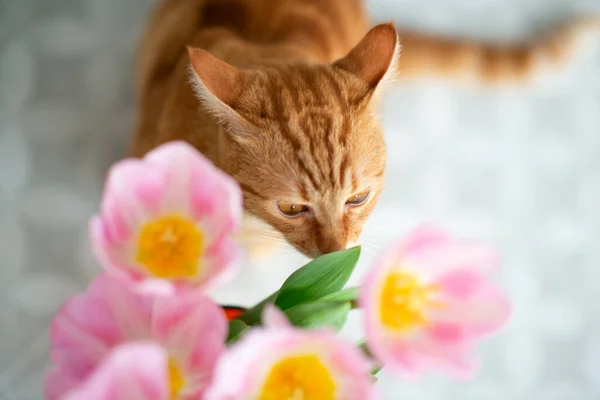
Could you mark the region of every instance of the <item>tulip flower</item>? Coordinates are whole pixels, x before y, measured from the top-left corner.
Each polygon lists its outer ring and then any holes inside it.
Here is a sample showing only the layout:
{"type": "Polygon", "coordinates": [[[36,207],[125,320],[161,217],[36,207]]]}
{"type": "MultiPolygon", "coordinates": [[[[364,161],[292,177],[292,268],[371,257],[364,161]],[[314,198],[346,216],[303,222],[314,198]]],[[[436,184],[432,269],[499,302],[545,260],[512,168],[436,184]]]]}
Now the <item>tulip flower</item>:
{"type": "Polygon", "coordinates": [[[242,198],[240,189],[233,179],[217,168],[193,147],[183,142],[169,142],[148,153],[143,159],[129,159],[116,163],[110,170],[104,191],[100,214],[91,219],[90,226],[92,244],[96,255],[107,271],[134,284],[141,291],[170,294],[181,290],[209,288],[231,277],[240,255],[240,247],[235,244],[232,235],[241,221],[242,209],[242,198]]]}
{"type": "Polygon", "coordinates": [[[160,346],[166,354],[168,378],[166,385],[173,399],[196,399],[203,394],[211,379],[216,361],[224,347],[227,330],[227,322],[223,310],[201,293],[173,296],[150,296],[134,291],[122,281],[105,274],[98,277],[84,293],[71,298],[58,312],[51,325],[51,356],[54,366],[46,381],[46,391],[48,400],[61,399],[63,395],[87,381],[117,347],[134,341],[149,340],[160,346]]]}
{"type": "Polygon", "coordinates": [[[365,314],[368,348],[387,369],[398,372],[406,377],[413,377],[428,369],[442,370],[458,378],[468,378],[475,370],[475,364],[471,356],[474,346],[479,339],[496,331],[504,325],[509,315],[509,304],[505,296],[488,278],[486,274],[496,266],[496,258],[492,252],[484,247],[455,240],[443,232],[426,226],[392,245],[375,263],[361,286],[360,304],[365,314]]]}
{"type": "Polygon", "coordinates": [[[372,364],[358,348],[342,339],[332,330],[302,330],[292,327],[281,312],[273,306],[267,306],[263,315],[264,327],[254,328],[223,354],[216,369],[214,381],[206,396],[206,400],[270,400],[293,399],[316,400],[365,400],[376,399],[374,380],[370,374],[372,364]]]}

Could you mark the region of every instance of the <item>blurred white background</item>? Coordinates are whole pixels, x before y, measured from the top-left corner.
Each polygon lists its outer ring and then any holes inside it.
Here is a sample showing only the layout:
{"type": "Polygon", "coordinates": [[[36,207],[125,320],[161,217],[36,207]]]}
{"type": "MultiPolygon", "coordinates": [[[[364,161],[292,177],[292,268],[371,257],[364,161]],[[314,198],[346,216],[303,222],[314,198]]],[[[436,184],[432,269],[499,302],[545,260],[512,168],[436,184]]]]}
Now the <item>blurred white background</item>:
{"type": "MultiPolygon", "coordinates": [[[[381,382],[387,399],[426,400],[600,400],[600,220],[600,46],[585,61],[560,76],[562,83],[553,90],[516,89],[508,91],[468,90],[441,84],[422,84],[397,87],[385,101],[383,117],[390,157],[387,189],[367,227],[363,255],[355,280],[359,279],[377,250],[421,222],[436,222],[460,236],[490,242],[500,251],[505,262],[498,278],[514,300],[515,312],[507,331],[482,346],[482,372],[473,382],[457,383],[435,375],[418,382],[399,382],[383,374],[381,382]]],[[[96,209],[106,168],[125,154],[134,118],[131,73],[134,39],[152,0],[0,0],[0,400],[40,400],[44,372],[48,365],[47,325],[59,305],[69,296],[83,289],[99,270],[87,247],[86,221],[96,209]]],[[[580,11],[600,11],[600,0],[367,0],[375,21],[395,20],[398,26],[497,40],[518,40],[580,11]]],[[[248,266],[234,284],[217,294],[220,300],[249,304],[271,291],[304,259],[289,252],[262,266],[248,266]]],[[[350,319],[347,334],[359,336],[357,319],[350,319]]]]}

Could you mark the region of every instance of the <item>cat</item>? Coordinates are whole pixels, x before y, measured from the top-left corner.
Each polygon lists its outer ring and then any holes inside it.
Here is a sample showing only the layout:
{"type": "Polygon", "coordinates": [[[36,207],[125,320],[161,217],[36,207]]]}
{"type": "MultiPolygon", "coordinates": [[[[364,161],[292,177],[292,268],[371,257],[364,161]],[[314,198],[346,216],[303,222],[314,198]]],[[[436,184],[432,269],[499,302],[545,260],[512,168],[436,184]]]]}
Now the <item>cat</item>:
{"type": "Polygon", "coordinates": [[[153,13],[142,37],[136,71],[139,108],[137,127],[132,144],[132,156],[139,157],[168,140],[186,140],[237,181],[242,189],[246,216],[242,239],[251,252],[284,240],[306,256],[313,257],[351,247],[359,242],[362,228],[377,202],[383,188],[387,148],[377,116],[378,105],[386,88],[395,80],[437,76],[485,84],[520,82],[566,62],[577,54],[587,38],[598,36],[599,26],[596,18],[582,18],[529,45],[500,45],[477,43],[464,39],[441,38],[416,32],[398,32],[391,22],[370,28],[362,0],[162,0],[153,13]]]}

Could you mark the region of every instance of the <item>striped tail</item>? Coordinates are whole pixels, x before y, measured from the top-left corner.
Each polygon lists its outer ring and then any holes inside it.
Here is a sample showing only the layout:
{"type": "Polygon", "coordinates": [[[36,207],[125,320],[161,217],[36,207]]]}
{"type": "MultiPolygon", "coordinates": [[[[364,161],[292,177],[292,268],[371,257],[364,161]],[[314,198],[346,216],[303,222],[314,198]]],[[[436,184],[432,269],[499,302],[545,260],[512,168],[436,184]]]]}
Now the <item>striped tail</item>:
{"type": "Polygon", "coordinates": [[[600,41],[600,18],[586,17],[572,20],[547,36],[541,37],[529,44],[513,45],[499,45],[473,42],[465,39],[456,40],[411,33],[399,33],[402,47],[399,63],[399,78],[413,79],[433,77],[483,84],[525,83],[538,81],[549,73],[558,72],[581,57],[598,48],[600,41]]]}

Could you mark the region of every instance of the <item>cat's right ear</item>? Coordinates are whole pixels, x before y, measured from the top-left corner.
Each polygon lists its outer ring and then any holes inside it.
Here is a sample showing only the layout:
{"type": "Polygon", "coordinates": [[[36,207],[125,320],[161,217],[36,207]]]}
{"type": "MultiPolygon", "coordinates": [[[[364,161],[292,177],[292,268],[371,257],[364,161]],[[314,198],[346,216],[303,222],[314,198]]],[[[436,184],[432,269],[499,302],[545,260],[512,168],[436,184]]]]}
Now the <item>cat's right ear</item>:
{"type": "Polygon", "coordinates": [[[202,106],[222,123],[228,126],[235,125],[237,129],[243,125],[247,125],[247,121],[232,108],[236,101],[243,91],[248,78],[247,73],[219,59],[203,49],[188,47],[188,53],[191,63],[191,78],[195,91],[196,96],[200,99],[202,106]]]}
{"type": "Polygon", "coordinates": [[[344,57],[332,65],[354,75],[370,86],[374,90],[379,89],[395,77],[400,50],[399,40],[397,31],[392,23],[387,23],[376,26],[370,30],[356,46],[344,57]]]}

